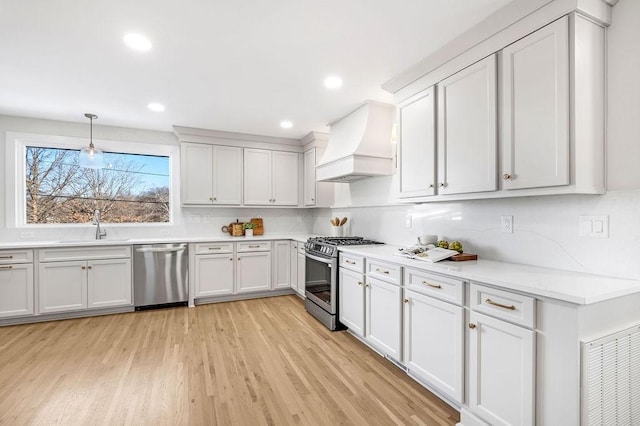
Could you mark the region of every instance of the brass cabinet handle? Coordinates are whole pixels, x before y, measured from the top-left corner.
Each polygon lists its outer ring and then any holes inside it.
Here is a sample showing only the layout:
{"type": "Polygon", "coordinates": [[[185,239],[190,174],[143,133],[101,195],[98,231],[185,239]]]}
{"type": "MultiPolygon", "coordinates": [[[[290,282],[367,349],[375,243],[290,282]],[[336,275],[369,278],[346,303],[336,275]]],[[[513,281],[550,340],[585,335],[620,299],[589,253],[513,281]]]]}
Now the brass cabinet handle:
{"type": "Polygon", "coordinates": [[[347,259],[346,261],[345,259],[345,263],[351,264],[355,265],[356,263],[357,262],[353,261],[347,259]]]}
{"type": "Polygon", "coordinates": [[[513,305],[506,305],[495,302],[490,299],[486,299],[486,303],[491,305],[506,309],[510,310],[514,310],[517,308],[513,305]]]}
{"type": "Polygon", "coordinates": [[[10,265],[8,266],[0,266],[0,270],[4,270],[11,269],[14,267],[10,265]]]}
{"type": "Polygon", "coordinates": [[[405,297],[404,301],[405,305],[407,303],[409,303],[409,299],[406,299],[405,297]]]}
{"type": "Polygon", "coordinates": [[[92,266],[88,266],[88,269],[92,269],[92,266]]]}
{"type": "Polygon", "coordinates": [[[87,268],[84,266],[82,266],[81,269],[84,270],[87,268]]]}
{"type": "Polygon", "coordinates": [[[209,247],[208,250],[219,250],[222,248],[220,247],[209,247]]]}
{"type": "Polygon", "coordinates": [[[384,274],[388,274],[391,273],[387,270],[383,270],[379,268],[376,268],[376,272],[382,273],[384,274]]]}
{"type": "Polygon", "coordinates": [[[469,322],[468,327],[471,329],[475,329],[477,327],[476,324],[470,323],[469,322]]]}
{"type": "Polygon", "coordinates": [[[440,289],[441,289],[441,285],[437,284],[434,284],[426,281],[422,281],[422,284],[426,285],[433,288],[440,289]]]}
{"type": "Polygon", "coordinates": [[[0,259],[13,259],[13,256],[11,255],[7,255],[9,256],[0,256],[0,259]]]}
{"type": "Polygon", "coordinates": [[[252,248],[260,248],[260,245],[250,245],[247,247],[252,248]]]}
{"type": "Polygon", "coordinates": [[[505,180],[507,180],[511,179],[511,174],[506,173],[503,175],[503,179],[505,180]]]}

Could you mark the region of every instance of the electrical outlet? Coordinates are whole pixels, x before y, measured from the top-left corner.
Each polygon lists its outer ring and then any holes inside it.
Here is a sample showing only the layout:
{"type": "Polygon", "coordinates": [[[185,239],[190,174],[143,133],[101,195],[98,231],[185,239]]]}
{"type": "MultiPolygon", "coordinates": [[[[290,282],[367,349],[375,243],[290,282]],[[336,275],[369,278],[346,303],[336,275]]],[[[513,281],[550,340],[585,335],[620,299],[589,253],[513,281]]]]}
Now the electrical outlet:
{"type": "Polygon", "coordinates": [[[579,237],[600,238],[609,238],[609,224],[608,215],[602,216],[579,216],[579,237]]]}
{"type": "Polygon", "coordinates": [[[34,232],[32,231],[21,231],[20,234],[20,238],[23,239],[33,238],[34,236],[34,232]]]}
{"type": "Polygon", "coordinates": [[[504,233],[513,233],[513,216],[509,215],[503,215],[505,216],[501,216],[501,232],[504,233]]]}

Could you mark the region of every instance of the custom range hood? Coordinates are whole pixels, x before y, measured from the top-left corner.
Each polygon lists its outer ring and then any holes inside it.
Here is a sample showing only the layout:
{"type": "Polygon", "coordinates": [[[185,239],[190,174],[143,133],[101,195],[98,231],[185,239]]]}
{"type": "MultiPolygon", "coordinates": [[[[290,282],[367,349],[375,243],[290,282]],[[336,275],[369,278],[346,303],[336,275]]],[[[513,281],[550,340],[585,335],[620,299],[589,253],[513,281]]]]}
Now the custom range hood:
{"type": "Polygon", "coordinates": [[[329,141],[325,152],[316,168],[316,177],[318,181],[337,182],[349,182],[373,176],[391,175],[393,171],[393,151],[391,143],[391,134],[395,113],[395,106],[373,101],[368,101],[346,116],[330,124],[330,132],[329,141]]]}

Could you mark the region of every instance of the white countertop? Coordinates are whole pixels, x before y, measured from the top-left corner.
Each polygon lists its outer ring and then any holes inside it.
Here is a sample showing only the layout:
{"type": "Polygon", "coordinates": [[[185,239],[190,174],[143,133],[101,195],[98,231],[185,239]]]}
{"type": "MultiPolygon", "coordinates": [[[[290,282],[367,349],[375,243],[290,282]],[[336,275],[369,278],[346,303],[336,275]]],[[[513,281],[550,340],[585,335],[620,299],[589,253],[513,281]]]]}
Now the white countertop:
{"type": "Polygon", "coordinates": [[[292,240],[300,242],[306,242],[308,238],[317,235],[305,234],[279,234],[275,233],[261,236],[247,237],[217,236],[187,237],[174,237],[170,236],[154,238],[135,238],[124,240],[112,240],[108,239],[98,240],[65,240],[53,241],[54,240],[43,241],[0,242],[0,249],[32,248],[55,247],[90,246],[124,245],[143,244],[166,243],[186,243],[240,241],[277,240],[292,240]]]}
{"type": "Polygon", "coordinates": [[[542,297],[550,298],[582,305],[592,304],[631,294],[640,293],[640,281],[624,279],[525,265],[486,260],[456,262],[452,261],[443,261],[435,263],[430,263],[394,255],[400,247],[392,245],[375,246],[341,247],[341,251],[348,253],[390,262],[427,271],[440,273],[470,281],[474,281],[542,297]]]}

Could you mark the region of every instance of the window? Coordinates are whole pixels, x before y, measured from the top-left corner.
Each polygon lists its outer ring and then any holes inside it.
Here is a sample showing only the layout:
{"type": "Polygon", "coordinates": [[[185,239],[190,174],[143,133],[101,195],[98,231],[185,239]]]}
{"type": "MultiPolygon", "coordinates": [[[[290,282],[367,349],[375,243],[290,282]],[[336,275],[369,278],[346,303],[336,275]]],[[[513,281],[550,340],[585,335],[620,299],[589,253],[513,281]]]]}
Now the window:
{"type": "Polygon", "coordinates": [[[79,150],[26,145],[25,150],[25,224],[51,224],[86,223],[90,221],[96,208],[100,210],[102,223],[166,223],[170,221],[170,158],[166,156],[105,152],[105,168],[100,170],[87,169],[79,167],[79,150]]]}
{"type": "Polygon", "coordinates": [[[7,228],[37,227],[46,228],[56,228],[91,227],[93,212],[96,207],[102,211],[101,219],[112,226],[125,228],[133,226],[172,227],[181,222],[180,197],[179,145],[172,135],[161,132],[116,129],[105,132],[111,139],[94,139],[94,144],[105,152],[106,168],[98,171],[79,167],[79,150],[89,144],[89,139],[63,135],[6,132],[6,149],[4,181],[5,198],[0,200],[0,210],[4,200],[4,220],[7,228]]]}

